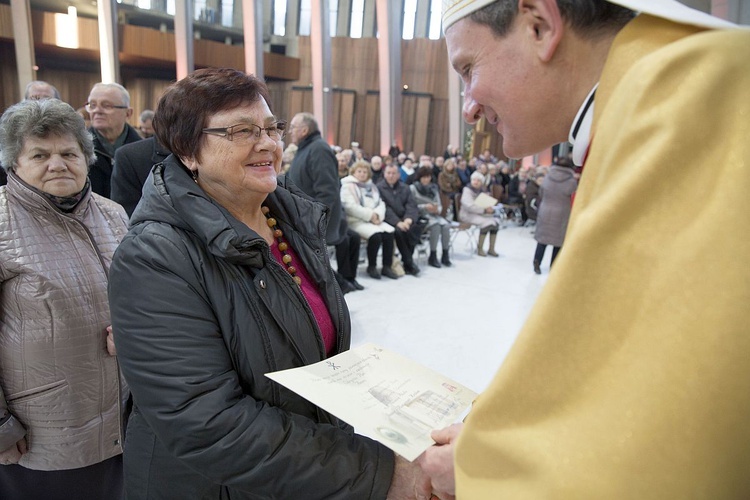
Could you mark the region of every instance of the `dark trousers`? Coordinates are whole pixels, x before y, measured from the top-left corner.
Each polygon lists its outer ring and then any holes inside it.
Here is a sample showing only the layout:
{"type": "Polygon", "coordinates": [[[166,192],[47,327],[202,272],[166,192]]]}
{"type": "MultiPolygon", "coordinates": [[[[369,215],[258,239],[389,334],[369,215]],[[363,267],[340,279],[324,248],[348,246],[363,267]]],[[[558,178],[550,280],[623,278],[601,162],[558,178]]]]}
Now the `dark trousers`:
{"type": "Polygon", "coordinates": [[[367,241],[368,267],[376,267],[378,251],[382,244],[382,260],[384,268],[390,268],[393,262],[394,241],[394,237],[393,233],[387,233],[381,232],[371,236],[367,241]]]}
{"type": "MultiPolygon", "coordinates": [[[[536,249],[534,259],[537,262],[541,263],[547,246],[541,243],[538,243],[536,249]]],[[[561,247],[553,246],[550,266],[553,263],[561,247]]]]}
{"type": "Polygon", "coordinates": [[[393,234],[395,241],[395,243],[399,250],[403,264],[408,267],[413,265],[413,253],[415,246],[410,243],[409,233],[396,228],[393,234]]]}
{"type": "Polygon", "coordinates": [[[359,263],[360,241],[360,236],[351,229],[347,229],[346,235],[342,241],[335,245],[336,251],[337,270],[340,275],[349,280],[356,278],[358,263],[359,263]]]}
{"type": "Polygon", "coordinates": [[[123,498],[123,465],[122,454],[84,468],[50,471],[31,470],[19,465],[0,465],[0,497],[4,500],[65,500],[74,499],[97,500],[118,500],[123,498]]]}

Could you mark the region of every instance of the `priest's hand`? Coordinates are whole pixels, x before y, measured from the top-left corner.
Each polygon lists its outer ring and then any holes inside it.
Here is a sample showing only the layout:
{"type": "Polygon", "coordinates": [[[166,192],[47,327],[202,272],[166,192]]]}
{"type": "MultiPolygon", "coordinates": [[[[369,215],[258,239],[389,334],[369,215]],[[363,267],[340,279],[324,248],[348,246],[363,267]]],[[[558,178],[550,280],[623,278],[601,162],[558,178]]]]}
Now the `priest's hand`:
{"type": "Polygon", "coordinates": [[[429,489],[433,495],[441,500],[450,500],[455,499],[454,449],[455,441],[464,424],[454,424],[446,428],[432,432],[431,437],[437,443],[425,451],[416,461],[422,472],[422,477],[418,479],[423,489],[429,489]]]}

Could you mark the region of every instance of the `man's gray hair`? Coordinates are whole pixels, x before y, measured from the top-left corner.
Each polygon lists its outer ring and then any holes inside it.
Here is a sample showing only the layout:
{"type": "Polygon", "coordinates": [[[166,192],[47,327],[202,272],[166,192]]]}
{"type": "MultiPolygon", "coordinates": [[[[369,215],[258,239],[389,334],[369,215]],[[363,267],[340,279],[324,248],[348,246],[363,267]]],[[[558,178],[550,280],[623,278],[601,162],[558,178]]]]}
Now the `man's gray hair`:
{"type": "Polygon", "coordinates": [[[24,99],[27,100],[29,99],[31,89],[35,86],[39,86],[46,87],[52,90],[54,95],[54,98],[59,100],[61,99],[60,94],[57,88],[47,82],[39,80],[35,80],[27,84],[24,95],[24,99]]]}
{"type": "Polygon", "coordinates": [[[319,132],[319,127],[317,122],[315,119],[314,115],[308,112],[303,112],[298,114],[302,123],[302,124],[308,128],[309,134],[311,134],[315,132],[319,132]]]}
{"type": "Polygon", "coordinates": [[[123,102],[123,105],[130,107],[130,96],[128,91],[121,85],[117,83],[105,83],[101,82],[96,84],[92,87],[91,91],[97,88],[113,88],[119,91],[121,94],[123,102]]]}
{"type": "Polygon", "coordinates": [[[147,120],[153,120],[154,114],[156,113],[152,110],[147,109],[142,111],[139,117],[140,121],[143,122],[147,120]]]}
{"type": "Polygon", "coordinates": [[[92,137],[85,127],[83,118],[68,104],[55,99],[45,99],[43,100],[25,100],[8,108],[0,119],[0,162],[6,170],[13,169],[17,164],[17,160],[28,138],[45,139],[52,137],[73,137],[81,148],[87,165],[93,164],[96,159],[92,137]]]}

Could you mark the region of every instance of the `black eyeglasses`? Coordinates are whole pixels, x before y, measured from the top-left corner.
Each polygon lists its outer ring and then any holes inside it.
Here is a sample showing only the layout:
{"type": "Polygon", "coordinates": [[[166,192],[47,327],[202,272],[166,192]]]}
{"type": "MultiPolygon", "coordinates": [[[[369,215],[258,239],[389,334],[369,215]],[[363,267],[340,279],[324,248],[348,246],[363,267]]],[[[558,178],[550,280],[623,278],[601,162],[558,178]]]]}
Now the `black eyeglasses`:
{"type": "Polygon", "coordinates": [[[95,101],[90,101],[85,104],[85,108],[88,112],[92,112],[94,110],[98,108],[106,111],[110,111],[113,109],[128,109],[128,106],[120,105],[116,105],[108,102],[104,102],[98,103],[95,101]]]}
{"type": "Polygon", "coordinates": [[[263,132],[265,131],[270,138],[277,141],[283,139],[288,122],[281,120],[268,127],[261,127],[257,125],[248,123],[238,124],[229,127],[219,128],[206,128],[201,131],[205,134],[216,135],[232,141],[236,138],[242,142],[254,142],[261,138],[263,132]]]}

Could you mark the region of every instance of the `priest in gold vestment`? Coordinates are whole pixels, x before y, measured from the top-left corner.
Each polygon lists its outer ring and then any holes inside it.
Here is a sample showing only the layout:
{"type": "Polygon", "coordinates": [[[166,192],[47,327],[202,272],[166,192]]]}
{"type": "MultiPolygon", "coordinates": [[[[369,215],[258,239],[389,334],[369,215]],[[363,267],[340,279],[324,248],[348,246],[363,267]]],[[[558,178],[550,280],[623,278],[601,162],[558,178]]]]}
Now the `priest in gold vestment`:
{"type": "Polygon", "coordinates": [[[444,0],[444,25],[449,56],[465,85],[464,118],[471,123],[483,116],[503,135],[505,152],[512,157],[528,156],[563,140],[572,141],[574,157],[584,168],[563,249],[519,337],[488,388],[479,397],[464,424],[436,434],[437,442],[419,461],[433,477],[433,490],[439,498],[482,499],[750,499],[750,264],[750,75],[750,31],[667,0],[512,0],[444,0]],[[452,468],[446,460],[455,454],[455,491],[450,480],[452,468]]]}

